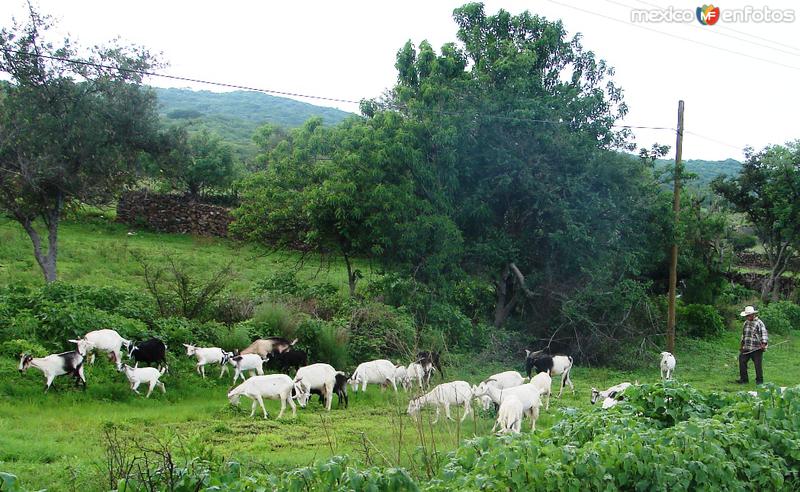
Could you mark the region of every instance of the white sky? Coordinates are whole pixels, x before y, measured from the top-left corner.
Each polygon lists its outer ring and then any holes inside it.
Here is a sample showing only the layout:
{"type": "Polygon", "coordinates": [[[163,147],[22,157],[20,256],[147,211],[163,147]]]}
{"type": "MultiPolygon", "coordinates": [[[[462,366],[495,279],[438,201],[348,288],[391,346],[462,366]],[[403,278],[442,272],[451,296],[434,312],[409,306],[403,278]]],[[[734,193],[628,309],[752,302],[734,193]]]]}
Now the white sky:
{"type": "MultiPolygon", "coordinates": [[[[164,73],[260,88],[354,100],[378,96],[395,82],[394,55],[406,41],[429,40],[437,50],[444,42],[455,41],[456,28],[450,13],[466,1],[405,0],[401,1],[270,1],[84,0],[38,0],[40,11],[57,17],[61,29],[84,45],[103,43],[115,37],[159,51],[170,65],[164,73]]],[[[595,1],[563,0],[495,1],[485,1],[487,14],[503,8],[516,14],[526,9],[550,19],[561,18],[570,34],[582,32],[584,45],[616,68],[615,82],[623,88],[630,111],[624,124],[675,127],[678,99],[686,100],[685,128],[723,143],[685,134],[684,158],[714,159],[741,158],[743,145],[762,146],[800,138],[796,115],[800,114],[800,18],[792,23],[720,23],[713,25],[665,23],[637,25],[775,62],[761,61],[635,27],[630,22],[631,7],[648,9],[647,3],[693,10],[702,2],[646,0],[603,0],[595,1]],[[565,6],[566,4],[624,21],[617,22],[565,6]],[[750,40],[745,43],[719,33],[750,40]]],[[[674,147],[674,134],[664,131],[635,130],[637,144],[648,146],[656,141],[674,147]]],[[[0,0],[5,8],[0,11],[0,21],[5,27],[12,16],[23,19],[27,8],[21,0],[0,0]]],[[[787,0],[748,4],[758,8],[796,9],[795,17],[800,17],[800,4],[787,0]]],[[[153,85],[222,90],[214,87],[151,79],[153,85]]],[[[726,1],[720,9],[743,8],[747,1],[726,1]]],[[[308,101],[356,112],[356,106],[308,101]]]]}

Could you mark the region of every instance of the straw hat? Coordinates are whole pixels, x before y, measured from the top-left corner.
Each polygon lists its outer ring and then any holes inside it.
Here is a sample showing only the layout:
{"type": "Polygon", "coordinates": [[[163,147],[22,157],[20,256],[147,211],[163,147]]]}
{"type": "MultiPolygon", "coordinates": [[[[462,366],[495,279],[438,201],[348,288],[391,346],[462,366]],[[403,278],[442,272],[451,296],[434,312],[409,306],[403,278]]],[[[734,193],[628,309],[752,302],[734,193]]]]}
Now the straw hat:
{"type": "Polygon", "coordinates": [[[745,317],[753,314],[757,314],[759,312],[752,306],[746,306],[743,312],[740,313],[740,316],[745,317]]]}

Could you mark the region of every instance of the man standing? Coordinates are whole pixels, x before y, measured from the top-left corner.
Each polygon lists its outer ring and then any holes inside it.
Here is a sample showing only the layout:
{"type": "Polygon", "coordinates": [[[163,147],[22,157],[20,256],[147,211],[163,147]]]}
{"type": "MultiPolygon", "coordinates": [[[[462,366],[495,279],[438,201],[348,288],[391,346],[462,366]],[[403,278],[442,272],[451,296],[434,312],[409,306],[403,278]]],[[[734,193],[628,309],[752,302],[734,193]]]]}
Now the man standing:
{"type": "Polygon", "coordinates": [[[756,316],[758,312],[753,306],[746,306],[744,310],[739,315],[746,318],[744,324],[740,347],[739,364],[740,376],[737,383],[744,384],[748,382],[748,371],[747,366],[748,360],[752,359],[755,367],[756,380],[756,384],[763,384],[762,362],[763,354],[767,347],[768,343],[768,334],[764,323],[756,316]]]}

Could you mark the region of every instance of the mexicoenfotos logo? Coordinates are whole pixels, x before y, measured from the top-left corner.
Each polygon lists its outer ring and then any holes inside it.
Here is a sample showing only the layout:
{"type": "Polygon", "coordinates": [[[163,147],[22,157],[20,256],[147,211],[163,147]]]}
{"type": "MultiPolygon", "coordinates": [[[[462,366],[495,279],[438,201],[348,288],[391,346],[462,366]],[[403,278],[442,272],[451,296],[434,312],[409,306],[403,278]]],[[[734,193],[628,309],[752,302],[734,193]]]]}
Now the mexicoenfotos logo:
{"type": "Polygon", "coordinates": [[[697,7],[696,12],[696,16],[698,21],[703,25],[714,25],[719,20],[720,16],[720,11],[719,7],[714,7],[714,5],[705,5],[705,4],[701,7],[697,7]]]}
{"type": "Polygon", "coordinates": [[[705,4],[695,9],[677,8],[673,6],[666,6],[662,8],[644,9],[632,9],[630,18],[632,23],[691,23],[697,20],[702,25],[715,25],[718,21],[723,24],[744,23],[791,23],[796,21],[796,13],[794,9],[776,9],[765,6],[755,6],[749,5],[739,8],[727,8],[723,10],[711,4],[705,4]]]}

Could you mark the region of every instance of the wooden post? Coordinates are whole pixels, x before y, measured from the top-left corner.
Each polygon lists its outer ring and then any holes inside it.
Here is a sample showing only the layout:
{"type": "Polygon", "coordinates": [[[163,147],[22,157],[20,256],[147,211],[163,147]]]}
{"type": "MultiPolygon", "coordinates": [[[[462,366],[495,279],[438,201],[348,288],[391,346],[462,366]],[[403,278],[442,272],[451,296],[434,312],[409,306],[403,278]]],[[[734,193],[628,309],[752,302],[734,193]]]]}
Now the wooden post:
{"type": "MultiPolygon", "coordinates": [[[[678,248],[676,239],[673,243],[671,250],[669,278],[668,318],[667,323],[667,352],[675,353],[675,334],[676,314],[675,310],[676,296],[677,274],[678,248]]],[[[682,148],[684,128],[684,101],[680,100],[678,107],[678,121],[677,128],[674,179],[674,193],[673,202],[674,222],[676,230],[679,222],[680,204],[680,179],[682,172],[682,148]]]]}

